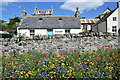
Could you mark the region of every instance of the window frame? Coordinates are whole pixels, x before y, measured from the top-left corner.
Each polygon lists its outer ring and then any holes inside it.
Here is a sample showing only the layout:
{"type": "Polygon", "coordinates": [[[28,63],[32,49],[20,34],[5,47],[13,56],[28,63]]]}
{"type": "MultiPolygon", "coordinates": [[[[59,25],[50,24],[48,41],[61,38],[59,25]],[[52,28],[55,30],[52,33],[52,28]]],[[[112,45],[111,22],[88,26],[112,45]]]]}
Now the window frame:
{"type": "Polygon", "coordinates": [[[113,21],[117,21],[117,17],[113,17],[113,21]]]}
{"type": "Polygon", "coordinates": [[[70,33],[70,29],[65,29],[65,33],[70,33]]]}
{"type": "Polygon", "coordinates": [[[112,32],[117,32],[117,26],[112,26],[112,32]]]}

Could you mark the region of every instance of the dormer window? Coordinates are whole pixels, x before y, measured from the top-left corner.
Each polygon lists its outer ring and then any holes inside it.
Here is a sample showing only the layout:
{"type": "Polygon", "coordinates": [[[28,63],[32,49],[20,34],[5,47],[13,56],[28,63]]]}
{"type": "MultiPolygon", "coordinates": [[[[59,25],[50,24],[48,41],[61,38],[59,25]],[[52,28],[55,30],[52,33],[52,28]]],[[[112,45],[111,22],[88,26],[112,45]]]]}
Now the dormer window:
{"type": "Polygon", "coordinates": [[[41,17],[39,20],[43,20],[41,17]]]}
{"type": "Polygon", "coordinates": [[[62,20],[62,18],[59,18],[59,20],[62,20]]]}

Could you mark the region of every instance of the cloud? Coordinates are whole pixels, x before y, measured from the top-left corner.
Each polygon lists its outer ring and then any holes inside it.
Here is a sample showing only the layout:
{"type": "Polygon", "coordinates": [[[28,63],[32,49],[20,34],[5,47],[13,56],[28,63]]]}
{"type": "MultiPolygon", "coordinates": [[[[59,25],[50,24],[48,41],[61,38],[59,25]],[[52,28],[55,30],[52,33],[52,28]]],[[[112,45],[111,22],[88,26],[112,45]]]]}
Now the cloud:
{"type": "MultiPolygon", "coordinates": [[[[97,8],[103,5],[104,5],[105,2],[110,2],[113,0],[67,0],[67,1],[62,4],[64,5],[59,6],[63,9],[75,11],[77,6],[78,8],[79,6],[79,11],[82,13],[86,10],[96,9],[97,8]]],[[[113,1],[117,1],[119,0],[115,0],[113,1]]]]}
{"type": "Polygon", "coordinates": [[[9,10],[10,9],[12,9],[12,7],[21,8],[22,8],[22,6],[14,4],[11,2],[2,2],[0,5],[0,11],[7,11],[7,8],[5,7],[10,6],[9,10]]]}
{"type": "MultiPolygon", "coordinates": [[[[36,1],[36,0],[0,0],[0,2],[31,2],[36,1]]],[[[41,0],[38,0],[39,1],[41,0]]]]}

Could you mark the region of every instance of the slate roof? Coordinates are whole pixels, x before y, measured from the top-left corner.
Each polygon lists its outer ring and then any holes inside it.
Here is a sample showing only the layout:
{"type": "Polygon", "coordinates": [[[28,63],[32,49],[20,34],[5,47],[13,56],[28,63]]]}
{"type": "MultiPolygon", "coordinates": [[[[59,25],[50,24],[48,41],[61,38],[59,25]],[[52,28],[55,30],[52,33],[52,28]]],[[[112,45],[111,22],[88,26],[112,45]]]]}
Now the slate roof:
{"type": "Polygon", "coordinates": [[[40,28],[45,29],[80,29],[80,22],[79,18],[74,17],[70,16],[72,17],[68,16],[57,16],[43,17],[37,16],[39,17],[31,16],[25,18],[21,21],[20,26],[20,28],[38,28],[42,29],[40,28]],[[58,20],[61,18],[63,20],[58,20]],[[40,20],[41,19],[43,20],[40,20]]]}
{"type": "Polygon", "coordinates": [[[117,8],[114,10],[113,10],[110,12],[104,15],[94,26],[95,26],[107,20],[107,19],[117,8]]]}

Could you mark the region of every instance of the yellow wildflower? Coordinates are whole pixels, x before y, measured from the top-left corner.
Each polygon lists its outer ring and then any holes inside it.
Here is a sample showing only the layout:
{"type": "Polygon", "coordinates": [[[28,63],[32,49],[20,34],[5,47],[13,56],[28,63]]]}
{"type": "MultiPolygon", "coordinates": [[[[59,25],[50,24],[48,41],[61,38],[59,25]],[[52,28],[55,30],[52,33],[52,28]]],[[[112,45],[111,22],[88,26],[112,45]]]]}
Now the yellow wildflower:
{"type": "Polygon", "coordinates": [[[62,74],[62,77],[64,77],[64,74],[62,74]]]}
{"type": "Polygon", "coordinates": [[[54,72],[49,72],[52,73],[54,72]]]}
{"type": "Polygon", "coordinates": [[[52,72],[55,74],[57,72],[52,72]]]}
{"type": "Polygon", "coordinates": [[[30,77],[28,76],[30,75],[26,74],[25,73],[26,77],[30,77]]]}

